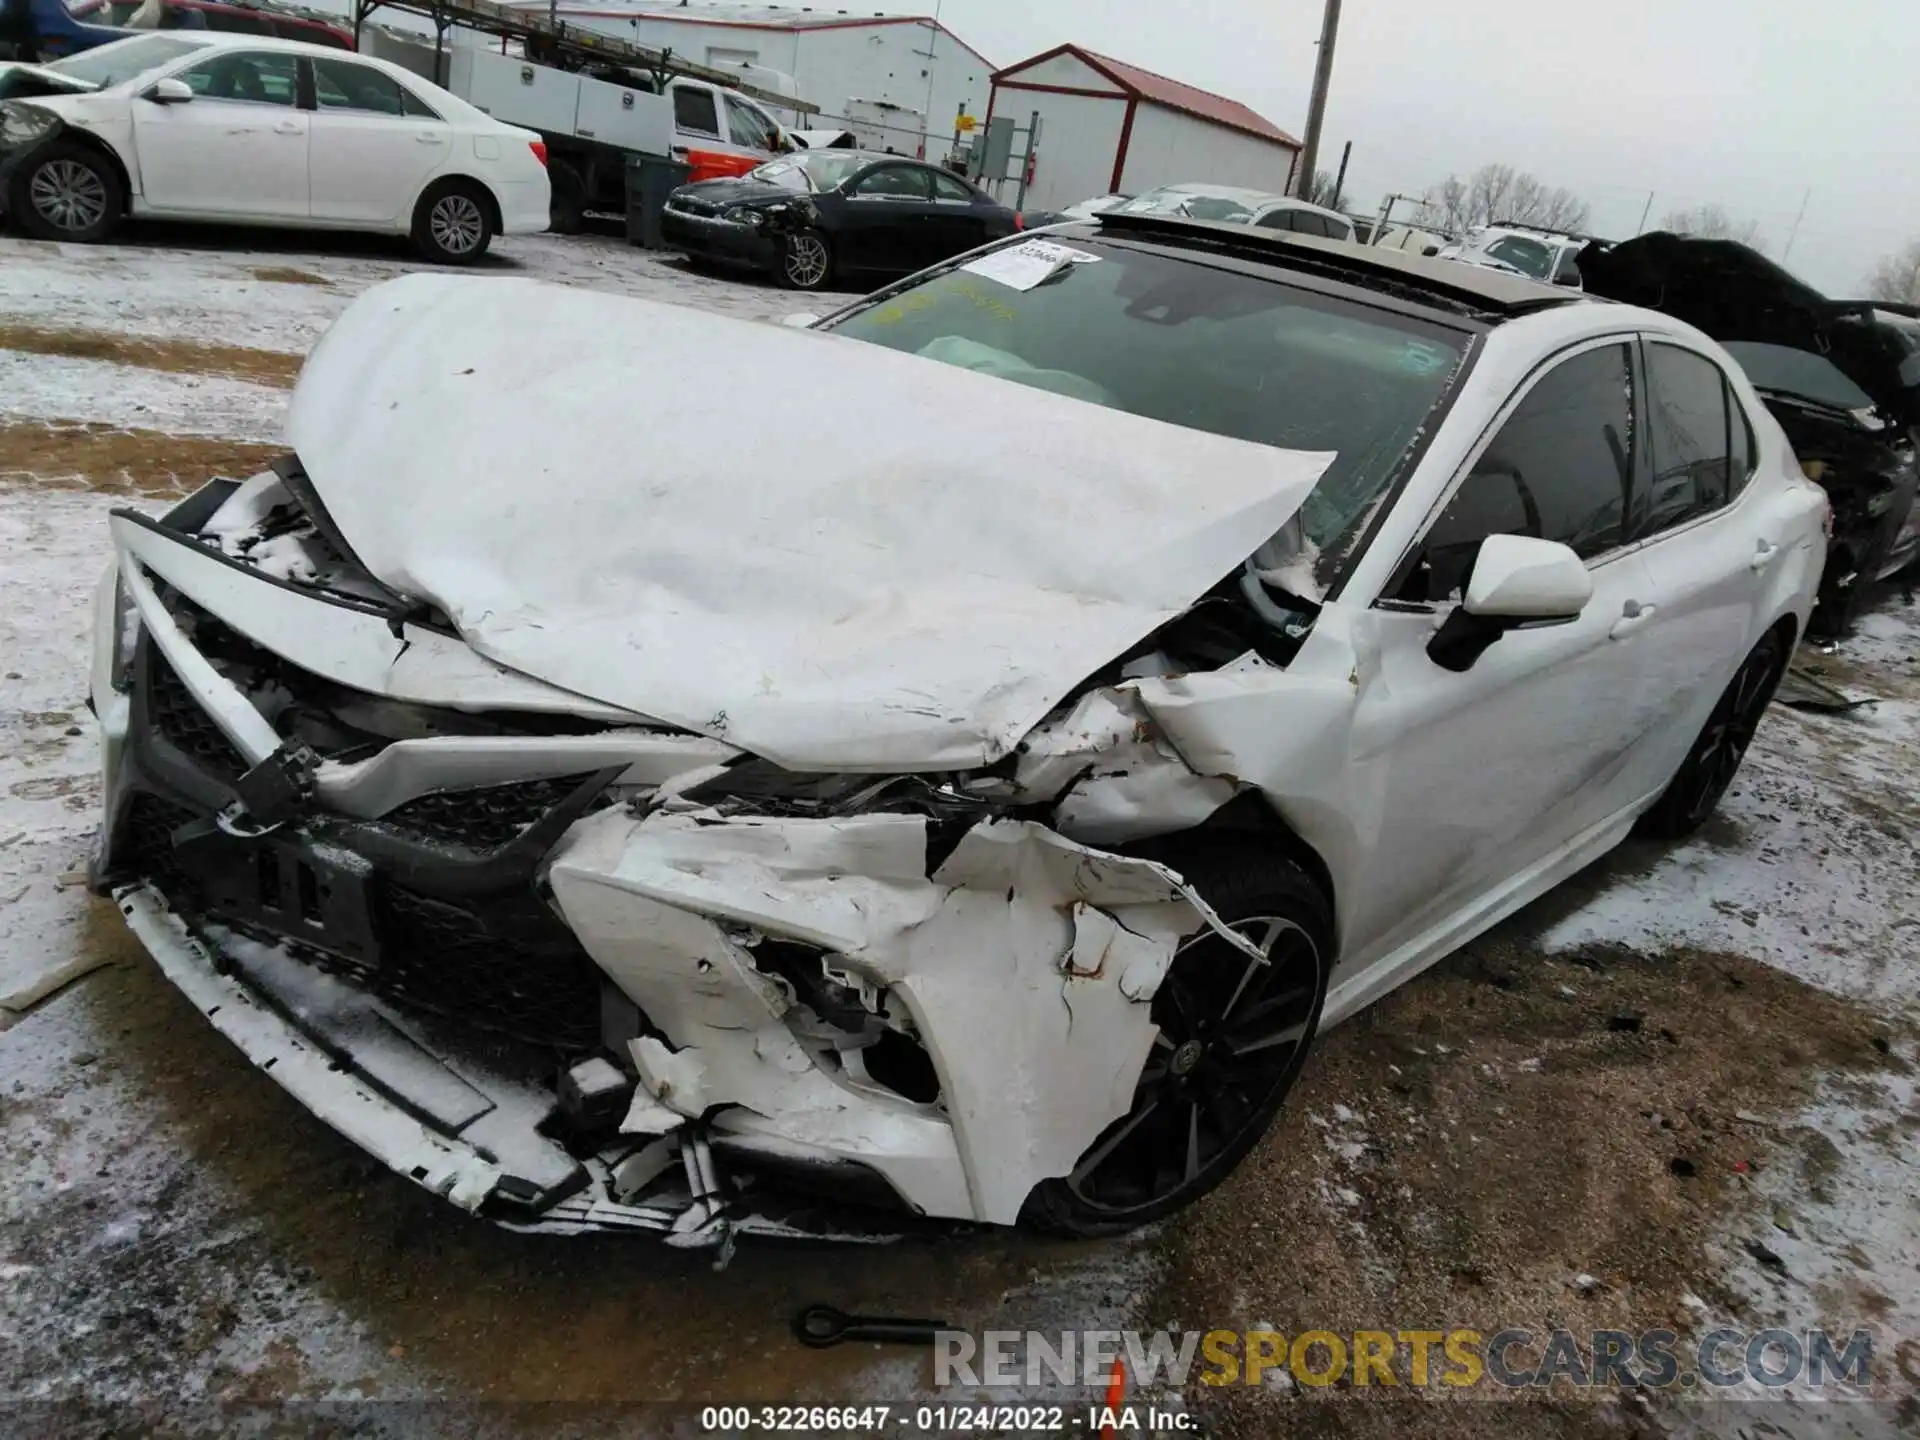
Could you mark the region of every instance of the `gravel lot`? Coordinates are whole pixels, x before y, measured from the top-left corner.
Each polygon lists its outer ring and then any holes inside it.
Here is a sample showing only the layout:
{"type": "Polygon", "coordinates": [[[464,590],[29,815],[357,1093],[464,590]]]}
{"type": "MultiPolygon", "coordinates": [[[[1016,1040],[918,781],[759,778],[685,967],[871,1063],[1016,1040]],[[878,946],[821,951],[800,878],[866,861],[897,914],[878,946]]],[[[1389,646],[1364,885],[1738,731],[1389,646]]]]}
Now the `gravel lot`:
{"type": "MultiPolygon", "coordinates": [[[[301,1400],[577,1401],[909,1398],[929,1393],[931,1368],[911,1350],[801,1350],[785,1328],[801,1304],[944,1318],[968,1328],[1548,1328],[1871,1327],[1879,1403],[1821,1406],[1778,1395],[1756,1410],[1550,1394],[1500,1412],[1501,1433],[1829,1433],[1877,1434],[1920,1422],[1920,1001],[1913,824],[1920,795],[1920,614],[1894,590],[1840,650],[1801,659],[1872,705],[1838,716],[1776,707],[1720,817],[1681,847],[1629,846],[1326,1038],[1274,1134],[1230,1183],[1189,1213],[1131,1241],[1073,1246],[978,1234],[874,1249],[744,1248],[727,1271],[640,1240],[520,1237],[467,1219],[360,1157],[253,1070],[172,993],[108,906],[78,884],[98,796],[94,737],[84,703],[88,596],[107,559],[105,514],[120,503],[158,508],[215,474],[249,474],[271,455],[298,359],[355,294],[415,266],[388,244],[154,231],[127,245],[79,249],[0,237],[0,1156],[0,1398],[141,1402],[190,1424],[204,1402],[301,1400]]],[[[802,307],[776,289],[692,273],[608,238],[503,240],[484,274],[554,281],[765,319],[802,307]]],[[[1384,1406],[1347,1393],[1195,1388],[1183,1399],[1221,1433],[1452,1434],[1488,1424],[1481,1405],[1384,1406]]]]}

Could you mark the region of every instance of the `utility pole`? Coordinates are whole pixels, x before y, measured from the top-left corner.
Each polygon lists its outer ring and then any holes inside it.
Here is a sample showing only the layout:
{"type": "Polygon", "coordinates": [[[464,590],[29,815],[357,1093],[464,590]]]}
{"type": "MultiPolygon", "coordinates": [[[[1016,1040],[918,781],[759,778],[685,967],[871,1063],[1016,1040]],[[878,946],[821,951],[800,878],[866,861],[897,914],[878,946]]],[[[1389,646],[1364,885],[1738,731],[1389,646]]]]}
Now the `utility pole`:
{"type": "Polygon", "coordinates": [[[1339,168],[1335,180],[1331,197],[1324,202],[1328,208],[1338,210],[1352,149],[1352,143],[1350,139],[1344,144],[1339,168]]]}
{"type": "Polygon", "coordinates": [[[1304,141],[1293,194],[1300,195],[1310,190],[1315,176],[1328,89],[1330,83],[1341,0],[1325,0],[1322,31],[1319,44],[1304,141]]]}

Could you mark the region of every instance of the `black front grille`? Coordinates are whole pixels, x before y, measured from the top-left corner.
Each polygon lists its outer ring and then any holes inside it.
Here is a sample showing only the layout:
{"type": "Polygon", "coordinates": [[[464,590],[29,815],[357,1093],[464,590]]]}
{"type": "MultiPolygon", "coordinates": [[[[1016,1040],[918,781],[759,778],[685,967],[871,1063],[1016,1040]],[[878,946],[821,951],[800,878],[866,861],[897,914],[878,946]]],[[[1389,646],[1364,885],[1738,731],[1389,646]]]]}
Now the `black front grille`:
{"type": "Polygon", "coordinates": [[[204,768],[231,782],[248,769],[246,760],[201,705],[155,645],[147,645],[147,681],[145,698],[149,717],[162,736],[204,768]]]}
{"type": "Polygon", "coordinates": [[[398,885],[387,885],[381,910],[382,958],[373,989],[402,1005],[412,1005],[500,1033],[569,1050],[591,1049],[600,1041],[599,972],[563,923],[541,904],[529,885],[520,897],[496,897],[483,902],[452,902],[423,895],[398,885]]]}
{"type": "Polygon", "coordinates": [[[581,785],[582,777],[576,776],[528,781],[422,795],[381,816],[382,823],[436,839],[487,851],[511,842],[581,785]]]}
{"type": "MultiPolygon", "coordinates": [[[[284,875],[275,848],[287,844],[303,855],[309,832],[281,832],[252,840],[213,831],[205,814],[143,790],[134,795],[120,829],[113,868],[154,882],[172,906],[192,919],[214,919],[270,942],[286,941],[293,956],[405,1009],[425,1011],[481,1030],[571,1053],[595,1049],[600,1041],[600,973],[565,924],[541,901],[529,871],[513,873],[478,897],[440,898],[397,883],[377,868],[366,880],[362,926],[349,937],[329,938],[327,931],[289,935],[281,916],[247,898],[284,875]],[[185,851],[175,850],[174,837],[190,827],[196,832],[185,851]]],[[[311,840],[350,849],[357,826],[323,821],[312,828],[311,840]]],[[[462,863],[443,858],[426,862],[458,873],[462,863]]],[[[563,796],[580,782],[554,782],[563,796]]]]}
{"type": "Polygon", "coordinates": [[[196,890],[190,874],[176,856],[172,838],[176,831],[202,818],[188,808],[144,792],[134,796],[123,824],[124,844],[134,870],[157,884],[173,904],[186,905],[196,890]]]}

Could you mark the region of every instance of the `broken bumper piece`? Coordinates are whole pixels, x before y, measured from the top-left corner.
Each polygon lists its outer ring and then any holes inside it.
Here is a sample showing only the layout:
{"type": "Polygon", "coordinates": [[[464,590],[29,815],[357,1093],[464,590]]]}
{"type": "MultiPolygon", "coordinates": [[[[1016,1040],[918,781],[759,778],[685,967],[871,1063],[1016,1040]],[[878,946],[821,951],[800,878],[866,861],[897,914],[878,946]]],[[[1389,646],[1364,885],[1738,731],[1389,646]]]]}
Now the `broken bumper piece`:
{"type": "Polygon", "coordinates": [[[895,1238],[896,1229],[860,1225],[769,1194],[766,1205],[753,1205],[751,1177],[726,1176],[703,1130],[693,1126],[664,1143],[622,1142],[580,1161],[535,1128],[553,1106],[550,1092],[436,1051],[433,1035],[370,996],[303,966],[284,952],[212,926],[204,935],[190,928],[151,885],[139,883],[116,888],[113,897],[133,930],[177,989],[228,1039],[306,1108],[390,1169],[465,1210],[516,1230],[551,1233],[634,1231],[659,1233],[671,1245],[728,1249],[738,1235],[879,1243],[895,1238]]]}

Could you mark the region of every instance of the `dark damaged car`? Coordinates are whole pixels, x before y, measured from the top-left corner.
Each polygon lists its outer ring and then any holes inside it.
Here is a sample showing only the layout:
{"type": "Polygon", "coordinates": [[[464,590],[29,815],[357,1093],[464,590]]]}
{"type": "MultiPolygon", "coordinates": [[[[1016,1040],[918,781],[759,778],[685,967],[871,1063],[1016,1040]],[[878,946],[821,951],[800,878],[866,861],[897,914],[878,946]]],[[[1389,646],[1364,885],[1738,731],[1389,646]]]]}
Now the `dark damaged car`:
{"type": "Polygon", "coordinates": [[[780,157],[738,178],[707,180],[680,187],[669,197],[661,223],[664,243],[696,260],[766,272],[797,290],[820,290],[835,283],[897,279],[1022,229],[1020,216],[952,172],[898,156],[833,148],[780,157]]]}
{"type": "Polygon", "coordinates": [[[525,1228],[655,1230],[686,1246],[919,1216],[1097,1235],[1153,1221],[1214,1187],[1267,1131],[1319,1031],[1350,1016],[1638,830],[1673,837],[1700,826],[1727,788],[1814,602],[1827,509],[1733,360],[1689,325],[1488,270],[1236,226],[1111,215],[940,267],[801,331],[531,281],[412,275],[367,292],[316,346],[290,403],[291,456],[246,482],[216,481],[164,515],[113,513],[114,566],[99,589],[91,693],[105,743],[104,816],[94,876],[179,990],[277,1083],[388,1166],[464,1209],[525,1228]],[[860,423],[832,447],[804,443],[853,396],[860,423]],[[606,422],[651,396],[630,444],[606,446],[606,422]],[[1691,429],[1643,419],[1699,397],[1711,397],[1691,429]]]}
{"type": "Polygon", "coordinates": [[[1920,551],[1920,512],[1916,512],[1916,440],[1920,438],[1920,327],[1911,316],[1869,302],[1831,301],[1758,253],[1735,242],[1687,238],[1660,232],[1581,254],[1587,292],[1672,313],[1717,339],[1739,361],[1810,476],[1829,493],[1834,526],[1814,626],[1828,636],[1845,633],[1867,587],[1906,568],[1920,551]]]}

